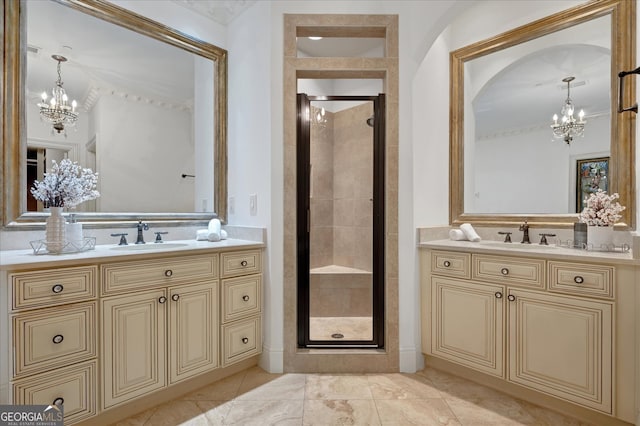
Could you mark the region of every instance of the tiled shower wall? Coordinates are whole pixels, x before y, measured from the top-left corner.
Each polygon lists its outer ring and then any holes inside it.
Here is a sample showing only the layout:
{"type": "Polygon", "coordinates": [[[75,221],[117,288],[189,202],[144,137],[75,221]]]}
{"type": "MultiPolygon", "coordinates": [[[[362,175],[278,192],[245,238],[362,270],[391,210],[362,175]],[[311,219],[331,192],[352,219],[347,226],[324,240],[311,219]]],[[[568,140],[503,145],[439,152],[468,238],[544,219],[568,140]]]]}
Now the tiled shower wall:
{"type": "Polygon", "coordinates": [[[311,268],[329,265],[340,265],[372,272],[372,224],[373,152],[373,130],[365,121],[374,113],[371,101],[361,105],[334,113],[326,112],[327,122],[323,125],[314,124],[311,128],[311,156],[312,172],[311,195],[310,264],[311,268]]]}

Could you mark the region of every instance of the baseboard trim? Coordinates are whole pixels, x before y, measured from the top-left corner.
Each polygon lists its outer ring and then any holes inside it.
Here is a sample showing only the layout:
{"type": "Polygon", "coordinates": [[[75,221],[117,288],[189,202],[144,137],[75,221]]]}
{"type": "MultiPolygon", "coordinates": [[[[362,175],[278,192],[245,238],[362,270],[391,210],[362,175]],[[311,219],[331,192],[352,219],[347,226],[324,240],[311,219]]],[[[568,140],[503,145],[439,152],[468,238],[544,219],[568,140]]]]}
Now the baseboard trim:
{"type": "Polygon", "coordinates": [[[258,364],[261,368],[270,373],[283,373],[284,359],[284,351],[281,349],[272,349],[266,346],[263,346],[263,350],[259,360],[258,364]]]}

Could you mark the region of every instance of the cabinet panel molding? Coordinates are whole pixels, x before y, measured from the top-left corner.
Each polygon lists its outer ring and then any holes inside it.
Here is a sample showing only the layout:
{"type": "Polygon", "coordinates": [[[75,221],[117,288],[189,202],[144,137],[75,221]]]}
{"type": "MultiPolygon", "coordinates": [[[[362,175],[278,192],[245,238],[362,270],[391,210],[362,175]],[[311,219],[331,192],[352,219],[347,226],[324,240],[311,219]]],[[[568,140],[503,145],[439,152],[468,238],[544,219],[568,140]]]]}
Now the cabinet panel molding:
{"type": "Polygon", "coordinates": [[[472,279],[484,281],[494,284],[498,284],[507,283],[512,286],[522,286],[543,289],[546,287],[545,280],[545,261],[540,259],[520,258],[501,256],[482,255],[472,254],[472,279]]]}
{"type": "Polygon", "coordinates": [[[261,273],[262,269],[262,255],[260,250],[245,250],[245,251],[222,253],[221,260],[222,277],[225,278],[242,275],[261,273]]]}
{"type": "Polygon", "coordinates": [[[13,329],[16,354],[14,358],[14,376],[20,376],[66,365],[70,363],[86,360],[96,355],[96,302],[44,309],[13,316],[13,329]]]}
{"type": "Polygon", "coordinates": [[[188,256],[156,260],[127,262],[102,265],[102,295],[107,295],[149,288],[155,288],[178,284],[191,283],[195,281],[218,279],[218,253],[208,255],[188,256]]]}
{"type": "Polygon", "coordinates": [[[612,413],[611,389],[612,365],[612,303],[585,300],[517,290],[512,290],[510,294],[516,299],[509,303],[510,331],[510,359],[509,380],[607,413],[612,413]]]}
{"type": "Polygon", "coordinates": [[[97,399],[95,394],[97,369],[97,361],[93,361],[82,363],[48,372],[35,375],[13,383],[14,403],[28,405],[51,405],[57,398],[62,398],[64,402],[64,419],[65,425],[70,425],[93,416],[97,413],[97,399]]]}
{"type": "Polygon", "coordinates": [[[10,274],[9,280],[12,284],[13,290],[12,304],[14,310],[38,307],[46,307],[94,299],[97,293],[96,286],[97,266],[66,268],[50,270],[30,271],[10,274]]]}
{"type": "Polygon", "coordinates": [[[169,365],[170,383],[175,383],[179,381],[213,369],[218,366],[219,350],[218,339],[219,317],[218,300],[218,281],[211,283],[204,283],[187,286],[172,287],[169,292],[169,353],[169,365]]]}
{"type": "Polygon", "coordinates": [[[448,276],[464,278],[469,279],[471,275],[471,255],[467,253],[452,252],[446,251],[433,251],[431,254],[431,272],[435,274],[444,274],[448,276]]]}
{"type": "Polygon", "coordinates": [[[432,298],[433,302],[432,319],[432,353],[455,362],[478,369],[490,374],[504,377],[504,286],[470,284],[459,280],[437,277],[432,277],[432,298]]]}
{"type": "Polygon", "coordinates": [[[144,292],[115,297],[105,298],[102,302],[103,328],[103,381],[103,407],[107,408],[164,387],[166,383],[166,307],[159,300],[166,297],[165,290],[153,290],[144,292]]]}
{"type": "Polygon", "coordinates": [[[240,318],[259,313],[261,310],[262,275],[253,275],[249,276],[222,280],[222,317],[224,322],[228,322],[240,318]]]}
{"type": "Polygon", "coordinates": [[[223,325],[223,364],[228,365],[262,352],[261,317],[253,317],[248,319],[235,322],[227,325],[223,325]]]}
{"type": "Polygon", "coordinates": [[[584,296],[606,298],[610,299],[614,297],[614,284],[615,268],[610,266],[577,264],[565,262],[559,262],[549,261],[549,291],[584,296]]]}

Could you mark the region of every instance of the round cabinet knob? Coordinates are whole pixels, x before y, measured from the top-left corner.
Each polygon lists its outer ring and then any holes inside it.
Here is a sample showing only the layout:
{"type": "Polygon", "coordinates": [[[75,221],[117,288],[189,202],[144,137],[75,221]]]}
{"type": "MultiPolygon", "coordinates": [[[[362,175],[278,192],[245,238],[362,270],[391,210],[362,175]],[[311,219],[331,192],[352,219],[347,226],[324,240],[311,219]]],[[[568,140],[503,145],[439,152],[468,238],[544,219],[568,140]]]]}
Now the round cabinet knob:
{"type": "Polygon", "coordinates": [[[60,397],[53,399],[52,405],[61,406],[64,404],[64,398],[60,397]]]}
{"type": "Polygon", "coordinates": [[[52,288],[52,292],[57,294],[62,292],[64,288],[63,285],[59,284],[55,284],[52,288]]]}
{"type": "Polygon", "coordinates": [[[584,283],[584,278],[581,276],[575,276],[574,278],[574,282],[577,284],[581,284],[584,283]]]}
{"type": "Polygon", "coordinates": [[[516,297],[513,295],[508,295],[508,297],[507,297],[509,301],[515,301],[516,297]]]}
{"type": "Polygon", "coordinates": [[[249,301],[250,297],[248,295],[244,295],[242,298],[242,300],[246,302],[247,301],[249,301]]]}
{"type": "Polygon", "coordinates": [[[165,274],[166,277],[171,277],[173,275],[173,271],[169,269],[170,270],[166,270],[164,274],[165,274]]]}
{"type": "Polygon", "coordinates": [[[501,299],[503,296],[504,295],[500,292],[497,292],[496,291],[495,296],[497,299],[501,299]]]}
{"type": "Polygon", "coordinates": [[[503,276],[505,276],[509,274],[509,269],[507,268],[502,268],[501,271],[500,271],[503,276]]]}
{"type": "Polygon", "coordinates": [[[449,267],[451,266],[451,262],[447,260],[443,262],[443,265],[448,268],[449,267]]]}
{"type": "Polygon", "coordinates": [[[247,337],[243,337],[241,340],[243,344],[247,344],[249,340],[247,337]]]}
{"type": "Polygon", "coordinates": [[[54,344],[58,344],[62,342],[64,339],[65,338],[61,335],[55,335],[52,340],[54,344]]]}
{"type": "Polygon", "coordinates": [[[242,260],[240,263],[241,266],[246,267],[248,264],[249,263],[245,260],[242,260]]]}
{"type": "Polygon", "coordinates": [[[178,301],[180,297],[179,294],[173,294],[171,297],[172,300],[174,301],[178,301]]]}
{"type": "Polygon", "coordinates": [[[167,300],[168,299],[164,296],[160,296],[162,297],[159,297],[158,301],[160,304],[164,304],[167,300]]]}

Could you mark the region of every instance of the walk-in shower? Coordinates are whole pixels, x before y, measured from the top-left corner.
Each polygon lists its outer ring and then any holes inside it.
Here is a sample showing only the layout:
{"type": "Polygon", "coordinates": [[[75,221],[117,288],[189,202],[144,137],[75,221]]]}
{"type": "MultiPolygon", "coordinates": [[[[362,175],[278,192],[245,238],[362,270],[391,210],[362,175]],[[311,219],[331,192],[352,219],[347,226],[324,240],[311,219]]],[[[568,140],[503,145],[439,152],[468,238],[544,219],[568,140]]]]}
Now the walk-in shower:
{"type": "Polygon", "coordinates": [[[384,102],[383,95],[371,97],[336,96],[316,98],[299,95],[298,164],[298,214],[299,342],[301,346],[364,346],[379,347],[383,345],[384,253],[384,155],[383,120],[373,119],[382,115],[384,102]]]}

